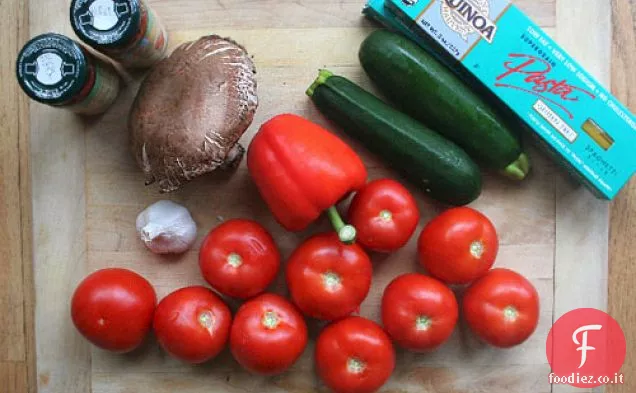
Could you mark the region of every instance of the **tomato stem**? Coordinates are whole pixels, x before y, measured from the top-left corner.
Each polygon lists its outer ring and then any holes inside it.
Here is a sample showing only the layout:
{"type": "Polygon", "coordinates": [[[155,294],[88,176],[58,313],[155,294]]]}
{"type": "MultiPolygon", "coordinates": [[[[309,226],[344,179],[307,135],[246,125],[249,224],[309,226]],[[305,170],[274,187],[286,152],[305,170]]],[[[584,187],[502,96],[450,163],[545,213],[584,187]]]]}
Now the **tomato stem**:
{"type": "Polygon", "coordinates": [[[416,330],[421,331],[429,330],[428,329],[432,322],[429,317],[421,315],[416,318],[416,330]]]}
{"type": "Polygon", "coordinates": [[[513,306],[508,306],[503,309],[504,314],[504,319],[507,321],[514,321],[517,319],[518,315],[518,310],[513,306]]]}
{"type": "Polygon", "coordinates": [[[355,374],[359,374],[363,372],[365,368],[365,363],[359,359],[355,358],[348,358],[347,363],[347,368],[350,373],[355,374]]]}
{"type": "Polygon", "coordinates": [[[274,329],[278,326],[279,322],[279,317],[277,313],[273,311],[267,311],[263,316],[261,322],[263,326],[269,329],[274,329]]]}
{"type": "Polygon", "coordinates": [[[475,240],[477,241],[473,241],[470,245],[470,252],[472,256],[478,259],[480,259],[482,256],[485,250],[484,244],[479,240],[475,240]]]}
{"type": "Polygon", "coordinates": [[[227,263],[231,266],[235,268],[237,268],[242,265],[242,259],[240,255],[236,253],[233,252],[228,255],[227,259],[227,263]]]}
{"type": "Polygon", "coordinates": [[[337,233],[340,241],[346,244],[354,244],[356,237],[356,229],[351,225],[345,223],[337,210],[335,206],[331,206],[326,212],[333,227],[337,233]]]}
{"type": "Polygon", "coordinates": [[[332,291],[339,287],[340,287],[342,279],[341,278],[337,273],[330,271],[322,274],[323,284],[327,290],[332,291]]]}
{"type": "Polygon", "coordinates": [[[391,211],[385,209],[380,212],[379,215],[380,218],[385,221],[391,221],[393,216],[391,211]]]}
{"type": "Polygon", "coordinates": [[[201,312],[198,316],[198,320],[201,325],[202,326],[207,329],[209,329],[213,326],[214,322],[214,318],[211,312],[206,310],[206,311],[201,312]]]}

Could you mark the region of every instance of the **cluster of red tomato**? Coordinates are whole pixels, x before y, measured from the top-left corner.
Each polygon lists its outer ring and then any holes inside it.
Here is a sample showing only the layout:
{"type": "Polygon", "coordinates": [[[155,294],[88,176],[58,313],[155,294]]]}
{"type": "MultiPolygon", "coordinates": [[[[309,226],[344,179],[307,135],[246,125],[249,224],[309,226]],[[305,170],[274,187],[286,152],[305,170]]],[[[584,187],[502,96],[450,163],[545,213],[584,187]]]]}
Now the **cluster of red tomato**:
{"type": "Polygon", "coordinates": [[[234,358],[246,369],[259,374],[277,374],[285,371],[301,356],[309,339],[304,315],[331,322],[322,331],[317,339],[315,352],[316,370],[326,385],[338,392],[371,392],[383,385],[392,373],[395,365],[394,342],[409,350],[424,351],[436,348],[449,338],[458,320],[458,304],[453,291],[445,284],[470,284],[463,297],[463,311],[467,324],[479,337],[496,346],[507,347],[521,343],[533,333],[538,321],[538,296],[532,285],[520,275],[505,269],[490,270],[498,251],[498,240],[494,226],[483,214],[466,207],[450,209],[430,221],[419,235],[418,248],[419,261],[431,276],[411,272],[396,278],[386,287],[382,301],[382,328],[368,319],[352,316],[369,292],[372,276],[371,261],[363,247],[376,251],[391,252],[405,245],[415,231],[420,215],[415,201],[406,188],[393,180],[383,179],[370,182],[356,194],[349,208],[348,218],[358,231],[357,243],[345,244],[333,233],[317,234],[304,241],[291,255],[286,266],[287,284],[292,302],[276,294],[264,293],[278,273],[281,258],[273,237],[259,224],[250,220],[232,219],[213,229],[203,242],[199,256],[200,269],[207,282],[222,295],[246,300],[233,317],[221,298],[210,289],[199,286],[180,289],[168,295],[156,306],[156,295],[151,285],[137,273],[122,269],[105,269],[92,274],[79,285],[72,300],[72,319],[81,333],[98,347],[125,353],[138,347],[152,327],[161,346],[175,357],[191,363],[200,363],[214,358],[228,343],[234,358]]]}

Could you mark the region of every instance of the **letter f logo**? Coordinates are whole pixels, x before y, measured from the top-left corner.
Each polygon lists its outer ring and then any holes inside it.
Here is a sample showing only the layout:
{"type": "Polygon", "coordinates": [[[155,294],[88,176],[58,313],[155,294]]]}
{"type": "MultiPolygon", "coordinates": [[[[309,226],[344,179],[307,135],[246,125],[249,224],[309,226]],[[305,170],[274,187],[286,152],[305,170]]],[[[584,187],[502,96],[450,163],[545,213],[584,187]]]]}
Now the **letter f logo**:
{"type": "Polygon", "coordinates": [[[587,351],[595,350],[597,348],[587,345],[588,341],[588,331],[593,330],[597,331],[602,329],[602,325],[586,325],[580,327],[573,332],[572,339],[575,344],[580,345],[577,349],[577,351],[581,351],[581,362],[578,368],[580,369],[586,363],[587,355],[587,351]],[[577,337],[578,334],[582,332],[582,339],[580,343],[577,337]]]}

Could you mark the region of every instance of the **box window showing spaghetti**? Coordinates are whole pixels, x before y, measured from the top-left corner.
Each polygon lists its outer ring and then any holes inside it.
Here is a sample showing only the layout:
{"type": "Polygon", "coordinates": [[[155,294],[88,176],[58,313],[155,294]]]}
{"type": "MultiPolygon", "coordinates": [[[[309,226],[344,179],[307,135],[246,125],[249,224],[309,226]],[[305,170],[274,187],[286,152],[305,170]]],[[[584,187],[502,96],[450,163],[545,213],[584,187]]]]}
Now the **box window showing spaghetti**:
{"type": "Polygon", "coordinates": [[[593,120],[589,119],[583,124],[582,128],[592,139],[595,143],[605,150],[608,150],[614,143],[614,139],[593,120]]]}
{"type": "Polygon", "coordinates": [[[168,44],[168,36],[165,28],[155,12],[142,0],[72,0],[70,11],[71,23],[75,32],[83,42],[119,62],[125,67],[134,68],[142,68],[149,67],[165,57],[168,44]]]}

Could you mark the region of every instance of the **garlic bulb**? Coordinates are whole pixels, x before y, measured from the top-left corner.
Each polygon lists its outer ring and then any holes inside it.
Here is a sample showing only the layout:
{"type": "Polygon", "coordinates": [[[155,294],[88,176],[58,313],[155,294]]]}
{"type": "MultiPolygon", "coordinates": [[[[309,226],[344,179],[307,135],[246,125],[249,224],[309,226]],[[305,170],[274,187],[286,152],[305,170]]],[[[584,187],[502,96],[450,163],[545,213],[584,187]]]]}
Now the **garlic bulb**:
{"type": "Polygon", "coordinates": [[[197,227],[189,211],[184,207],[171,201],[165,200],[161,200],[151,205],[139,214],[136,220],[136,227],[140,237],[148,249],[157,254],[182,253],[186,251],[194,244],[197,234],[197,227]]]}

